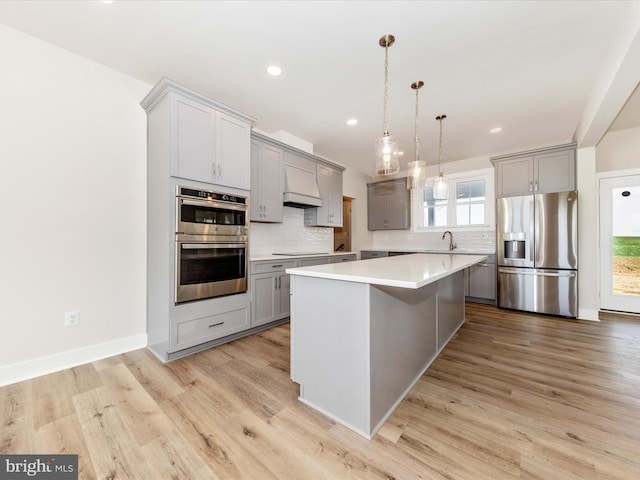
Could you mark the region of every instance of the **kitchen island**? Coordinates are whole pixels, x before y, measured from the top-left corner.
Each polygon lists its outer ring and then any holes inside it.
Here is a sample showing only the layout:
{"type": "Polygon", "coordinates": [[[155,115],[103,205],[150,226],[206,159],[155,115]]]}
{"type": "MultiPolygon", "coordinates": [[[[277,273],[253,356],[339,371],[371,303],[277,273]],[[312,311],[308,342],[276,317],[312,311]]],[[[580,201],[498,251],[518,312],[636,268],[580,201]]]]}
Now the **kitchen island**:
{"type": "Polygon", "coordinates": [[[481,255],[410,254],[399,256],[309,267],[286,269],[291,276],[291,379],[300,384],[299,400],[370,440],[464,322],[464,293],[463,270],[488,258],[481,255]]]}

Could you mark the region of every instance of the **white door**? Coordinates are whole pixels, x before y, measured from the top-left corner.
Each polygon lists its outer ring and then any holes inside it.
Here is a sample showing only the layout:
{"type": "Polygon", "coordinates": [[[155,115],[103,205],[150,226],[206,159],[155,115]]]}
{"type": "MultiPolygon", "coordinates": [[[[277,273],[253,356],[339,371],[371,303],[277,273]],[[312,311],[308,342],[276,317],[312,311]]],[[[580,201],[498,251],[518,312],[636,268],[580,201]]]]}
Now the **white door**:
{"type": "Polygon", "coordinates": [[[640,175],[629,175],[620,177],[604,178],[600,179],[600,293],[600,309],[640,313],[640,175]]]}

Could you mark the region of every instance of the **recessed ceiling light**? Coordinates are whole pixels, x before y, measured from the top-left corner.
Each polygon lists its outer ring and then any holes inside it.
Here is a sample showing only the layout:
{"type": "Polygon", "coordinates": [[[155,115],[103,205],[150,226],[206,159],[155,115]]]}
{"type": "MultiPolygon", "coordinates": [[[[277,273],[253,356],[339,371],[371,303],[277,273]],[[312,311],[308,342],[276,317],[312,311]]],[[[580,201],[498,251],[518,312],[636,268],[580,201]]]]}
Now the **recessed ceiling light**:
{"type": "Polygon", "coordinates": [[[356,125],[358,124],[358,120],[354,118],[351,118],[346,121],[347,125],[352,126],[356,125]]]}
{"type": "Polygon", "coordinates": [[[493,133],[498,133],[502,131],[502,127],[495,127],[490,130],[490,133],[495,134],[493,133]]]}
{"type": "Polygon", "coordinates": [[[114,0],[100,0],[100,3],[107,4],[112,4],[114,0]]]}
{"type": "Polygon", "coordinates": [[[267,71],[270,75],[275,76],[279,76],[282,74],[282,70],[279,66],[275,65],[271,65],[267,67],[267,71]]]}

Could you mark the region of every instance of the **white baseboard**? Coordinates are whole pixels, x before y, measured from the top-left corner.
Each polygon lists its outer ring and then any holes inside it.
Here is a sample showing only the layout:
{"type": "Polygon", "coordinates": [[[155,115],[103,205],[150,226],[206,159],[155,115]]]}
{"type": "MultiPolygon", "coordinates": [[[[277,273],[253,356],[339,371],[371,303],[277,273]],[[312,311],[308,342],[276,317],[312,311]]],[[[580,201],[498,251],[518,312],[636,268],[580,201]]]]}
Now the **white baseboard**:
{"type": "Polygon", "coordinates": [[[147,343],[147,334],[140,334],[73,350],[1,367],[0,368],[0,387],[81,365],[145,347],[147,343]]]}
{"type": "Polygon", "coordinates": [[[597,310],[585,309],[579,309],[578,315],[578,319],[582,320],[599,321],[598,311],[597,310]]]}

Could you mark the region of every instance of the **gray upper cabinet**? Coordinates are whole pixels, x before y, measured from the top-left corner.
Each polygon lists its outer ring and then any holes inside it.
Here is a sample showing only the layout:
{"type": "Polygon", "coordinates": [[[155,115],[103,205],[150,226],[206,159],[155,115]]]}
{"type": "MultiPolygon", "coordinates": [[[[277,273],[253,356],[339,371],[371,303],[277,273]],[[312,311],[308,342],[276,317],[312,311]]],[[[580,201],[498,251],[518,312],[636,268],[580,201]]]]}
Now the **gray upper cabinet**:
{"type": "Polygon", "coordinates": [[[283,149],[261,139],[253,132],[251,142],[251,185],[250,208],[250,221],[282,223],[283,219],[283,149]]]}
{"type": "Polygon", "coordinates": [[[306,226],[342,227],[343,223],[342,214],[343,174],[343,170],[318,162],[317,165],[317,179],[319,192],[323,202],[322,207],[309,208],[305,209],[304,222],[306,226]]]}
{"type": "Polygon", "coordinates": [[[503,197],[525,195],[535,193],[545,193],[575,190],[576,183],[575,179],[576,165],[574,144],[508,156],[494,157],[491,160],[495,167],[496,187],[496,197],[503,197]]]}
{"type": "Polygon", "coordinates": [[[143,105],[148,114],[149,128],[149,141],[152,149],[166,148],[170,153],[170,176],[245,190],[250,189],[250,137],[251,125],[255,119],[216,102],[168,79],[162,79],[144,100],[143,105]]]}
{"type": "Polygon", "coordinates": [[[368,230],[406,229],[410,229],[410,191],[406,185],[406,178],[395,179],[367,184],[368,212],[368,230]]]}

